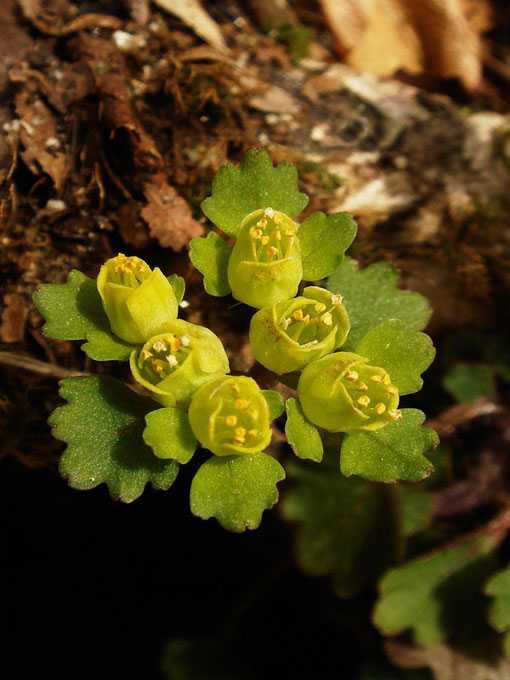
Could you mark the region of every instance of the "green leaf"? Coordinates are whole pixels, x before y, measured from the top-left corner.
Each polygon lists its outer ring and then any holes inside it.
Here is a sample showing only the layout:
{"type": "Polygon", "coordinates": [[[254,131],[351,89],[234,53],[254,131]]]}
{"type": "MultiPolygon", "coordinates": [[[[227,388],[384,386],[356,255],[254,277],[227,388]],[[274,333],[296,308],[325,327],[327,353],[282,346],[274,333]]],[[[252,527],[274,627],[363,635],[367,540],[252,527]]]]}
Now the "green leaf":
{"type": "Polygon", "coordinates": [[[104,328],[109,329],[109,323],[103,308],[100,296],[97,290],[96,281],[86,276],[77,270],[71,270],[66,284],[43,284],[39,286],[33,297],[35,305],[45,319],[43,330],[44,335],[51,338],[66,340],[78,340],[86,338],[88,332],[104,328]]]}
{"type": "Polygon", "coordinates": [[[496,367],[485,364],[472,364],[459,362],[452,366],[443,379],[443,385],[453,396],[458,402],[465,403],[473,402],[480,398],[490,395],[495,390],[495,379],[496,367]]]}
{"type": "Polygon", "coordinates": [[[415,643],[426,647],[439,644],[455,631],[459,637],[465,632],[473,633],[473,627],[483,620],[483,612],[486,603],[481,592],[482,585],[494,567],[495,556],[492,552],[497,542],[495,535],[490,533],[471,536],[455,543],[447,548],[412,561],[389,571],[380,583],[380,596],[373,613],[373,622],[384,634],[395,635],[411,629],[415,643]]]}
{"type": "Polygon", "coordinates": [[[360,479],[347,480],[338,473],[335,457],[326,456],[321,466],[295,461],[288,465],[289,477],[294,481],[282,500],[282,507],[285,518],[298,524],[296,531],[296,556],[300,568],[309,575],[319,576],[331,574],[337,593],[343,596],[354,595],[366,586],[375,582],[388,566],[395,562],[400,548],[398,517],[391,488],[373,484],[360,479]]]}
{"type": "Polygon", "coordinates": [[[344,253],[353,241],[357,231],[357,226],[350,213],[345,212],[333,214],[328,216],[321,212],[316,212],[302,222],[298,232],[303,268],[303,280],[314,281],[327,277],[340,265],[344,258],[344,253]]]}
{"type": "Polygon", "coordinates": [[[211,636],[198,638],[174,638],[166,644],[160,664],[164,676],[169,680],[256,680],[251,670],[246,667],[245,663],[237,658],[237,651],[235,645],[231,645],[220,637],[211,636]]]}
{"type": "Polygon", "coordinates": [[[295,218],[308,203],[308,196],[298,192],[296,167],[283,161],[275,168],[268,154],[264,149],[258,151],[251,149],[245,155],[239,168],[229,164],[220,169],[213,180],[212,196],[204,200],[201,205],[203,212],[217,227],[230,236],[235,237],[244,217],[253,211],[269,207],[287,214],[290,218],[295,218]]]}
{"type": "Polygon", "coordinates": [[[423,531],[428,528],[432,519],[435,507],[433,497],[423,484],[399,484],[399,496],[401,512],[402,531],[403,535],[407,538],[423,531]]]}
{"type": "Polygon", "coordinates": [[[54,428],[53,433],[56,438],[68,443],[59,464],[60,473],[76,489],[91,489],[105,482],[113,499],[131,502],[140,496],[149,481],[155,489],[167,490],[177,477],[178,465],[173,461],[162,461],[155,457],[143,441],[144,417],[151,406],[151,402],[133,392],[121,382],[106,376],[88,376],[61,380],[60,395],[69,403],[53,411],[48,421],[54,428]]]}
{"type": "Polygon", "coordinates": [[[253,455],[213,456],[200,467],[191,483],[190,503],[192,512],[203,519],[216,518],[221,525],[229,531],[242,532],[246,529],[256,529],[260,524],[263,511],[272,507],[278,500],[277,483],[285,478],[285,471],[275,459],[263,453],[253,455]]]}
{"type": "Polygon", "coordinates": [[[174,293],[178,303],[179,303],[183,300],[185,292],[185,283],[184,279],[180,276],[175,273],[167,277],[167,278],[171,285],[174,291],[174,293]]]}
{"type": "Polygon", "coordinates": [[[113,360],[127,360],[135,345],[128,343],[113,335],[97,289],[96,281],[86,276],[77,270],[71,270],[66,284],[41,284],[34,295],[34,303],[45,319],[43,330],[44,336],[66,340],[75,340],[88,339],[81,348],[91,358],[98,361],[113,360]]]}
{"type": "Polygon", "coordinates": [[[231,290],[227,277],[227,271],[228,261],[230,254],[230,249],[227,243],[218,233],[210,231],[205,238],[199,237],[193,238],[190,243],[190,250],[189,254],[192,264],[204,275],[204,288],[208,294],[221,297],[229,294],[231,290]]]}
{"type": "Polygon", "coordinates": [[[420,376],[431,364],[436,354],[430,337],[423,333],[408,330],[401,321],[395,319],[383,323],[369,331],[363,338],[354,352],[369,359],[370,364],[384,368],[390,375],[392,384],[398,388],[400,396],[420,391],[423,381],[420,376]]]}
{"type": "Polygon", "coordinates": [[[400,480],[416,482],[428,476],[434,469],[433,465],[423,454],[436,446],[439,440],[435,431],[422,425],[426,415],[415,409],[402,409],[402,419],[390,423],[382,428],[373,431],[361,430],[347,434],[342,442],[340,464],[342,473],[348,477],[355,474],[372,481],[385,482],[393,482],[400,480]]]}
{"type": "Polygon", "coordinates": [[[493,628],[501,633],[505,633],[503,640],[503,645],[506,656],[510,657],[510,566],[503,570],[499,571],[488,580],[485,587],[485,593],[494,598],[489,605],[488,614],[489,621],[493,628]]]}
{"type": "Polygon", "coordinates": [[[283,414],[285,408],[283,399],[281,395],[278,391],[272,390],[262,390],[262,393],[268,405],[269,409],[269,418],[271,422],[283,414]]]}
{"type": "Polygon", "coordinates": [[[166,407],[149,412],[145,417],[146,426],[143,432],[143,441],[152,448],[154,455],[161,459],[173,459],[182,464],[189,463],[196,449],[197,441],[190,427],[187,413],[181,409],[170,407],[166,407]]]}
{"type": "Polygon", "coordinates": [[[116,360],[127,361],[132,351],[140,346],[129,343],[119,338],[106,330],[95,329],[87,332],[87,342],[81,345],[81,349],[92,359],[98,361],[105,361],[116,360]]]}
{"type": "Polygon", "coordinates": [[[400,319],[409,330],[422,330],[429,320],[431,312],[428,302],[423,296],[416,292],[399,290],[397,287],[398,275],[389,263],[376,263],[360,271],[355,260],[348,258],[329,277],[328,286],[331,291],[344,296],[344,304],[347,309],[351,323],[351,329],[346,342],[342,348],[345,352],[353,350],[368,331],[381,323],[390,319],[400,319]]]}
{"type": "Polygon", "coordinates": [[[298,458],[311,460],[317,462],[322,461],[324,451],[322,441],[318,430],[306,417],[299,402],[294,398],[290,398],[285,401],[285,406],[287,417],[285,428],[285,433],[289,444],[298,458]]]}

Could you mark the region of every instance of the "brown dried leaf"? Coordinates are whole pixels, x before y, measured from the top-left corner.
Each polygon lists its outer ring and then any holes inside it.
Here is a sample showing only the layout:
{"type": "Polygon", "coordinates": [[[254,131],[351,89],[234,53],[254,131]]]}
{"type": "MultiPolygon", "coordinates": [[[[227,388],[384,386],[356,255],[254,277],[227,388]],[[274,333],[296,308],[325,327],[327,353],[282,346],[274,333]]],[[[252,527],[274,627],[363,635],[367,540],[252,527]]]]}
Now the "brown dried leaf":
{"type": "Polygon", "coordinates": [[[228,48],[218,25],[203,8],[198,0],[154,0],[155,4],[162,9],[178,17],[200,37],[213,46],[223,52],[227,52],[228,48]]]}
{"type": "Polygon", "coordinates": [[[16,111],[20,118],[21,130],[21,142],[26,149],[20,153],[24,161],[34,174],[39,174],[39,167],[50,176],[54,183],[57,194],[61,194],[67,174],[67,158],[65,153],[57,150],[60,145],[55,118],[49,108],[40,100],[31,101],[29,90],[25,90],[16,96],[16,111]]]}
{"type": "Polygon", "coordinates": [[[25,17],[39,30],[43,33],[49,35],[56,36],[60,35],[61,30],[67,19],[70,19],[71,9],[68,0],[17,0],[25,17]]]}
{"type": "Polygon", "coordinates": [[[15,0],[3,0],[0,4],[0,93],[7,83],[7,77],[8,69],[15,63],[23,59],[33,43],[26,27],[21,25],[16,15],[16,4],[15,0]]]}
{"type": "Polygon", "coordinates": [[[193,218],[189,205],[168,182],[166,176],[162,174],[157,174],[144,184],[144,193],[149,203],[141,210],[141,216],[149,225],[151,236],[157,239],[162,247],[170,247],[176,251],[180,250],[189,243],[192,238],[203,234],[203,226],[193,218]]]}
{"type": "Polygon", "coordinates": [[[25,301],[23,297],[17,293],[5,294],[3,299],[5,306],[1,316],[0,333],[0,339],[6,343],[12,343],[21,342],[24,337],[27,313],[27,309],[25,301]]]}
{"type": "Polygon", "coordinates": [[[442,645],[426,649],[415,647],[399,641],[391,640],[385,643],[386,652],[392,663],[402,668],[412,669],[427,666],[431,668],[435,680],[510,680],[510,661],[501,656],[498,640],[491,640],[476,641],[469,649],[464,649],[446,645],[442,645]]]}
{"type": "Polygon", "coordinates": [[[351,65],[361,70],[367,70],[382,76],[389,76],[400,70],[413,74],[423,73],[440,78],[459,78],[467,89],[477,89],[481,80],[481,45],[478,31],[482,25],[479,21],[469,21],[467,17],[468,6],[466,0],[367,0],[363,3],[353,0],[321,0],[321,4],[338,53],[351,65]]]}

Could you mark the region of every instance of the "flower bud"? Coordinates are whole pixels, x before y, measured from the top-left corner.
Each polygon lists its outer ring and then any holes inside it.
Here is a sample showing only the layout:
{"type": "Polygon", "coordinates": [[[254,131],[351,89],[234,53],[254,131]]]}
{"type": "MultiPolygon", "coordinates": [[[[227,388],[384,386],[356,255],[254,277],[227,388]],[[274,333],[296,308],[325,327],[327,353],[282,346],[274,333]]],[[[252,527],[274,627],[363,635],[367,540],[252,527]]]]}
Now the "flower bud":
{"type": "Polygon", "coordinates": [[[164,323],[177,317],[178,304],[172,286],[158,267],[153,270],[141,259],[135,256],[129,258],[120,253],[117,257],[109,259],[101,268],[97,280],[97,287],[113,333],[127,342],[141,343],[161,331],[164,323]]]}
{"type": "Polygon", "coordinates": [[[261,308],[293,297],[296,293],[302,277],[302,267],[299,241],[296,234],[298,225],[285,214],[268,207],[251,213],[245,217],[239,229],[236,242],[229,259],[227,274],[233,296],[238,300],[256,308],[261,308]]]}
{"type": "Polygon", "coordinates": [[[398,389],[391,384],[390,375],[382,368],[368,365],[368,359],[352,353],[338,352],[322,358],[309,364],[303,371],[298,384],[297,391],[305,415],[313,423],[331,432],[348,432],[359,429],[374,430],[381,428],[389,422],[399,419],[401,415],[397,408],[399,400],[398,389]]]}
{"type": "Polygon", "coordinates": [[[189,411],[189,421],[194,434],[203,446],[217,455],[252,454],[263,451],[271,440],[269,408],[261,390],[253,379],[243,376],[239,377],[225,376],[208,383],[194,394],[189,411]]]}
{"type": "Polygon", "coordinates": [[[182,320],[176,320],[165,323],[166,331],[151,338],[146,342],[140,352],[135,351],[131,353],[130,364],[132,373],[138,383],[150,391],[153,398],[165,406],[175,406],[186,409],[194,392],[199,388],[213,379],[229,371],[229,363],[223,347],[217,336],[208,329],[182,320]]]}
{"type": "Polygon", "coordinates": [[[262,309],[253,316],[250,326],[250,341],[255,357],[263,366],[280,375],[289,372],[303,369],[307,364],[335,350],[344,343],[350,328],[350,323],[346,309],[341,303],[343,298],[317,286],[311,286],[304,289],[303,295],[262,309]]]}

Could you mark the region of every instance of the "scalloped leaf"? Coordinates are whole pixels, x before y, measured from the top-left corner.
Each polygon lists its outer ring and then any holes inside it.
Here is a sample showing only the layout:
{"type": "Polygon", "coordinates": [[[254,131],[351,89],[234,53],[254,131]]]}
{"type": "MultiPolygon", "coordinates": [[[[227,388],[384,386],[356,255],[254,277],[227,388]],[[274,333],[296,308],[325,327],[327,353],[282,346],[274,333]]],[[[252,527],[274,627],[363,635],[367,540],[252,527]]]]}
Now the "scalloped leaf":
{"type": "Polygon", "coordinates": [[[335,456],[327,455],[320,466],[294,461],[289,464],[287,468],[292,484],[282,500],[283,514],[287,520],[297,523],[295,548],[298,564],[305,573],[315,576],[332,575],[337,594],[350,597],[377,580],[387,567],[394,563],[400,551],[399,517],[391,488],[374,484],[355,478],[348,480],[339,475],[335,456]]]}
{"type": "Polygon", "coordinates": [[[494,574],[487,582],[485,586],[484,592],[493,598],[489,606],[488,613],[488,618],[491,625],[494,629],[500,633],[504,633],[503,642],[503,646],[506,656],[510,658],[510,565],[508,567],[494,574]]]}
{"type": "Polygon", "coordinates": [[[421,332],[408,330],[400,320],[394,319],[383,323],[369,331],[363,338],[354,352],[368,358],[370,364],[383,367],[391,377],[392,384],[397,387],[401,396],[419,391],[423,385],[423,381],[420,376],[431,364],[435,356],[435,350],[429,336],[421,332]]]}
{"type": "Polygon", "coordinates": [[[278,391],[272,390],[266,389],[268,390],[262,390],[263,395],[267,402],[268,403],[270,420],[271,422],[282,415],[285,409],[284,403],[283,399],[281,395],[278,391]]]}
{"type": "Polygon", "coordinates": [[[318,430],[306,417],[299,402],[294,398],[290,398],[285,401],[285,406],[287,417],[285,428],[285,435],[296,456],[301,459],[308,459],[317,462],[321,462],[323,457],[324,450],[322,441],[318,430]]]}
{"type": "Polygon", "coordinates": [[[355,260],[347,258],[328,279],[328,288],[333,292],[344,296],[343,302],[348,312],[351,323],[351,329],[346,342],[342,347],[342,351],[353,351],[363,337],[369,330],[390,319],[399,319],[409,331],[419,331],[425,327],[430,317],[431,309],[425,297],[418,293],[397,289],[398,275],[389,263],[375,263],[360,271],[355,260]]]}
{"type": "Polygon", "coordinates": [[[447,547],[391,570],[385,575],[380,584],[380,597],[373,612],[373,622],[383,634],[397,635],[411,628],[415,643],[427,647],[439,644],[455,631],[458,636],[462,635],[464,627],[468,628],[472,638],[474,623],[482,622],[486,601],[482,594],[482,585],[494,568],[495,560],[494,550],[500,537],[495,533],[472,535],[447,547]]]}
{"type": "Polygon", "coordinates": [[[85,490],[94,488],[103,483],[107,484],[112,498],[129,503],[140,496],[149,481],[155,489],[167,490],[177,477],[178,467],[174,461],[164,461],[156,458],[143,441],[144,417],[153,402],[136,394],[121,382],[107,376],[85,376],[61,380],[60,394],[68,403],[57,408],[51,415],[48,421],[54,428],[53,433],[56,438],[68,444],[60,460],[59,471],[73,488],[85,490]]]}
{"type": "Polygon", "coordinates": [[[178,303],[179,303],[183,300],[185,292],[185,282],[184,278],[174,273],[167,277],[167,278],[171,285],[174,291],[174,293],[178,303]]]}
{"type": "Polygon", "coordinates": [[[191,429],[187,413],[180,409],[172,407],[166,407],[149,412],[145,417],[146,426],[143,432],[143,440],[152,450],[155,456],[161,459],[172,459],[182,464],[189,463],[197,447],[197,441],[191,429]]]}
{"type": "Polygon", "coordinates": [[[231,456],[213,456],[200,467],[192,481],[190,496],[190,504],[192,512],[203,519],[214,517],[225,529],[235,532],[242,532],[246,529],[256,529],[261,521],[263,511],[272,507],[278,500],[278,492],[276,484],[285,478],[285,471],[275,459],[263,452],[252,456],[247,455],[231,456]]]}
{"type": "Polygon", "coordinates": [[[128,343],[110,333],[110,325],[97,290],[96,280],[88,277],[77,270],[72,270],[65,284],[42,284],[34,294],[34,303],[47,322],[43,326],[43,334],[47,337],[65,340],[88,340],[80,347],[89,357],[97,361],[116,360],[127,360],[135,345],[128,343]]]}
{"type": "Polygon", "coordinates": [[[204,200],[201,205],[203,212],[217,227],[230,236],[235,237],[244,217],[255,210],[271,207],[286,214],[293,219],[307,206],[308,197],[298,191],[297,171],[294,165],[283,162],[274,168],[270,157],[265,150],[250,149],[245,155],[239,168],[229,164],[220,169],[213,180],[212,189],[212,196],[204,200]]]}
{"type": "Polygon", "coordinates": [[[34,294],[33,299],[36,306],[45,319],[45,323],[42,329],[46,337],[65,340],[77,340],[86,339],[87,332],[109,328],[109,323],[102,305],[95,281],[77,270],[71,270],[66,283],[62,284],[41,284],[34,294]]]}
{"type": "Polygon", "coordinates": [[[401,409],[402,418],[374,431],[362,430],[349,433],[344,437],[341,448],[340,465],[342,473],[347,477],[354,474],[369,480],[386,483],[401,480],[416,482],[429,476],[434,469],[433,465],[423,454],[437,446],[439,439],[435,431],[422,425],[426,416],[418,409],[401,409]]]}
{"type": "Polygon", "coordinates": [[[345,252],[351,244],[357,234],[357,225],[350,213],[345,212],[337,213],[327,216],[321,212],[316,212],[303,221],[298,232],[303,268],[303,280],[314,281],[328,277],[343,261],[345,252]]]}
{"type": "Polygon", "coordinates": [[[401,511],[402,531],[404,537],[407,538],[415,535],[427,529],[430,525],[433,518],[435,507],[434,497],[426,487],[426,484],[410,484],[399,484],[399,498],[401,511]]]}
{"type": "Polygon", "coordinates": [[[204,288],[208,294],[219,297],[228,295],[231,291],[227,276],[228,261],[231,249],[228,244],[218,233],[210,231],[205,238],[201,237],[197,237],[191,240],[189,254],[192,264],[204,275],[204,288]]]}

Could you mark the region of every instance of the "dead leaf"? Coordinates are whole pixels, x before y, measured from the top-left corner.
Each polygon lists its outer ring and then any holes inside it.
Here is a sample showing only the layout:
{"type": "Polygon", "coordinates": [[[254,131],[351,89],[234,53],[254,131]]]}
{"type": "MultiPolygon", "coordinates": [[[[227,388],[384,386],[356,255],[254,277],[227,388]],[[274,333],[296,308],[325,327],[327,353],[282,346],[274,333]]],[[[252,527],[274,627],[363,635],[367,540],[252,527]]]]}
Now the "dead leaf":
{"type": "Polygon", "coordinates": [[[200,37],[213,46],[223,52],[229,52],[228,48],[224,40],[223,35],[218,25],[203,8],[198,0],[154,0],[154,3],[162,9],[176,16],[188,26],[200,37]]]}
{"type": "Polygon", "coordinates": [[[441,645],[430,648],[420,648],[409,645],[396,640],[390,640],[385,643],[386,652],[392,663],[402,668],[411,669],[429,666],[436,680],[510,680],[510,661],[502,657],[499,642],[496,638],[476,642],[467,649],[445,645],[441,645]]]}
{"type": "Polygon", "coordinates": [[[338,53],[351,65],[358,69],[369,71],[381,76],[389,76],[401,70],[414,75],[423,73],[440,78],[459,78],[465,87],[470,90],[476,89],[481,83],[481,47],[479,31],[483,24],[479,17],[471,23],[467,17],[468,8],[467,0],[367,0],[363,3],[353,0],[321,0],[321,4],[338,53]]]}
{"type": "Polygon", "coordinates": [[[23,59],[33,43],[26,27],[20,24],[19,20],[16,16],[16,4],[15,0],[3,0],[0,4],[0,92],[2,92],[7,83],[7,74],[10,67],[15,63],[23,59]]]}
{"type": "Polygon", "coordinates": [[[67,20],[71,18],[71,9],[68,0],[17,0],[26,18],[40,31],[45,34],[55,36],[59,36],[63,27],[67,20]]]}
{"type": "Polygon", "coordinates": [[[271,86],[261,94],[255,96],[250,99],[250,106],[260,111],[266,112],[283,113],[296,113],[300,108],[298,103],[288,92],[277,86],[271,86]]]}
{"type": "Polygon", "coordinates": [[[0,339],[6,343],[14,343],[23,341],[25,330],[27,313],[27,309],[25,301],[23,297],[17,293],[5,294],[3,298],[5,306],[1,316],[0,333],[0,339]]]}
{"type": "Polygon", "coordinates": [[[21,132],[21,141],[24,147],[21,156],[32,172],[36,175],[40,174],[39,167],[50,176],[53,181],[57,194],[61,195],[67,173],[67,158],[65,153],[58,150],[60,146],[55,118],[49,108],[39,99],[32,100],[29,90],[27,89],[17,94],[15,98],[17,114],[20,118],[21,132]]]}
{"type": "Polygon", "coordinates": [[[170,247],[177,252],[188,244],[192,238],[203,234],[203,226],[193,218],[189,205],[168,182],[166,175],[158,174],[145,183],[143,189],[148,202],[141,212],[141,216],[149,225],[151,236],[157,239],[162,247],[170,247]]]}

